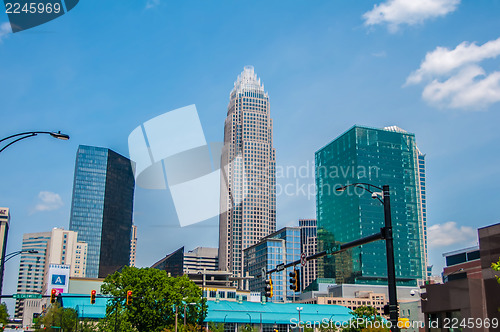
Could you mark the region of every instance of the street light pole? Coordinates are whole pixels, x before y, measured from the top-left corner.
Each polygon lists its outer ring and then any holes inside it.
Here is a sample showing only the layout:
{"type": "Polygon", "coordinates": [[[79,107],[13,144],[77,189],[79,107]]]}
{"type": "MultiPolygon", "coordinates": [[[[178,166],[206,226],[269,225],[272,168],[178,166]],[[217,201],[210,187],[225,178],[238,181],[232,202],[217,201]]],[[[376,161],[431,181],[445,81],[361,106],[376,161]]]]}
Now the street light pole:
{"type": "Polygon", "coordinates": [[[299,331],[301,330],[300,326],[301,322],[301,312],[303,309],[303,307],[297,307],[296,310],[297,308],[299,319],[299,323],[298,321],[299,327],[299,331]]]}
{"type": "MultiPolygon", "coordinates": [[[[60,131],[56,132],[36,131],[29,132],[25,132],[16,134],[0,139],[0,143],[6,142],[2,144],[8,143],[6,145],[0,148],[0,153],[13,144],[17,142],[27,138],[36,136],[39,134],[47,134],[57,139],[65,140],[69,140],[70,136],[66,134],[61,133],[60,131]]],[[[18,254],[16,254],[6,258],[6,256],[1,258],[0,277],[0,298],[1,300],[2,288],[3,284],[4,266],[5,262],[18,254]]],[[[4,245],[6,246],[6,242],[4,245]]]]}
{"type": "Polygon", "coordinates": [[[10,253],[1,258],[0,265],[0,299],[2,298],[1,297],[3,286],[4,269],[5,263],[9,261],[11,259],[23,253],[36,254],[38,253],[38,251],[33,249],[23,249],[25,250],[21,250],[10,253]]]}
{"type": "Polygon", "coordinates": [[[388,280],[389,305],[390,319],[392,324],[391,331],[394,332],[400,331],[397,325],[398,321],[397,300],[397,292],[395,270],[393,235],[390,201],[390,193],[388,185],[383,185],[383,198],[384,214],[385,226],[384,230],[385,234],[388,280]]]}
{"type": "Polygon", "coordinates": [[[372,194],[372,198],[377,199],[383,204],[384,210],[384,228],[382,228],[380,234],[382,239],[384,239],[386,243],[386,256],[387,264],[388,282],[389,304],[389,319],[391,323],[391,332],[399,332],[398,324],[398,314],[397,293],[395,269],[393,234],[390,200],[390,190],[388,185],[383,185],[382,188],[366,183],[354,183],[335,189],[338,191],[345,191],[348,187],[352,186],[364,189],[366,191],[372,194]],[[382,191],[382,200],[379,196],[380,192],[375,192],[371,190],[372,187],[382,191]]]}

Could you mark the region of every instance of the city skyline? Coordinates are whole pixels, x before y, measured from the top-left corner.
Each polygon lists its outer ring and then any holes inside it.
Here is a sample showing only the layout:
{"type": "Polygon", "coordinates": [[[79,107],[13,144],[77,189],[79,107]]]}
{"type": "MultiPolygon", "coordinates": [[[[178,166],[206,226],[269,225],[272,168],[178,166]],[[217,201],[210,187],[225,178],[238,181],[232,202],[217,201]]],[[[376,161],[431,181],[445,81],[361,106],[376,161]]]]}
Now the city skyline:
{"type": "MultiPolygon", "coordinates": [[[[0,205],[10,208],[12,214],[7,252],[18,251],[26,228],[36,232],[69,225],[75,153],[79,144],[108,147],[126,156],[128,133],[146,120],[175,108],[196,103],[208,141],[221,141],[228,89],[243,66],[251,64],[265,81],[272,100],[277,167],[304,167],[313,160],[313,153],[354,124],[380,128],[393,124],[417,135],[420,148],[426,153],[429,260],[437,275],[445,263],[440,253],[477,243],[476,228],[498,222],[496,204],[499,200],[497,143],[500,137],[497,127],[500,117],[498,102],[481,103],[468,93],[463,105],[470,108],[457,107],[457,93],[445,84],[451,77],[462,83],[459,92],[468,89],[473,93],[477,84],[498,71],[498,58],[490,46],[498,43],[500,4],[488,2],[460,2],[440,15],[430,15],[428,11],[410,15],[419,19],[408,24],[403,16],[374,20],[374,6],[389,3],[381,0],[354,3],[320,2],[313,5],[294,1],[288,2],[286,8],[277,3],[229,3],[222,7],[202,2],[196,6],[158,1],[158,5],[147,8],[145,1],[132,4],[104,3],[99,13],[90,5],[82,3],[67,15],[34,29],[14,34],[0,33],[2,119],[6,124],[3,136],[32,129],[63,130],[72,136],[67,144],[41,137],[18,143],[2,152],[0,167],[3,189],[0,193],[0,205]],[[476,49],[486,55],[439,72],[434,69],[447,66],[445,58],[459,53],[470,56],[476,49]],[[484,70],[484,76],[471,76],[479,67],[484,70]],[[241,22],[245,22],[245,29],[235,29],[241,22]]],[[[139,228],[137,266],[149,266],[159,257],[180,247],[217,246],[218,224],[216,218],[181,230],[168,193],[161,194],[136,190],[134,220],[139,228]]],[[[315,218],[315,201],[299,191],[296,195],[277,194],[277,228],[290,225],[299,218],[315,218]]],[[[9,294],[15,292],[19,259],[7,262],[4,289],[9,294]]],[[[314,183],[312,177],[297,178],[283,176],[276,179],[279,186],[314,183]]],[[[499,96],[494,88],[491,96],[499,96]]]]}

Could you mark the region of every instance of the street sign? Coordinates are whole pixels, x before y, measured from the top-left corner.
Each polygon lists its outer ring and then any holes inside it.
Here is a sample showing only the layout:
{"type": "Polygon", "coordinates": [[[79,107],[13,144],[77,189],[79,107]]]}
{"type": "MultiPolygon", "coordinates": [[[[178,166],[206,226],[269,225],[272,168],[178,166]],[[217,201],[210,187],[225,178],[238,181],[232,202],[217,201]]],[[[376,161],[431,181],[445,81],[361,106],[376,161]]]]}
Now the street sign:
{"type": "Polygon", "coordinates": [[[300,258],[301,262],[301,266],[304,267],[305,267],[306,263],[306,254],[304,253],[302,253],[300,258]]]}
{"type": "Polygon", "coordinates": [[[332,247],[326,249],[326,253],[329,254],[331,254],[335,252],[340,250],[340,245],[332,245],[332,247]]]}
{"type": "Polygon", "coordinates": [[[279,272],[284,270],[285,266],[285,264],[283,263],[280,264],[276,266],[276,271],[279,272]]]}
{"type": "Polygon", "coordinates": [[[263,281],[265,281],[267,278],[266,273],[266,269],[267,268],[263,267],[261,269],[261,276],[263,281]]]}
{"type": "Polygon", "coordinates": [[[13,298],[18,299],[41,299],[42,297],[42,295],[40,294],[13,294],[13,298]]]}

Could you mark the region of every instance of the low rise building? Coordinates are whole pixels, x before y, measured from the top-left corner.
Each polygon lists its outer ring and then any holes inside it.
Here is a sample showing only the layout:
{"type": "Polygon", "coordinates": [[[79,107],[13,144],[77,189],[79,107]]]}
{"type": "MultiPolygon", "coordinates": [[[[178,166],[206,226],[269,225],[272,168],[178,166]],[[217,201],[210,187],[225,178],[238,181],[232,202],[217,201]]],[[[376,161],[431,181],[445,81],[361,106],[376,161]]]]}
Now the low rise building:
{"type": "MultiPolygon", "coordinates": [[[[500,305],[500,286],[491,267],[492,262],[497,262],[500,256],[500,223],[494,225],[478,229],[479,239],[479,247],[468,248],[445,254],[446,264],[443,273],[443,284],[429,284],[424,286],[422,292],[422,309],[425,315],[425,322],[435,322],[439,328],[443,328],[443,324],[452,320],[462,323],[468,323],[471,319],[475,322],[481,321],[481,324],[466,325],[463,331],[477,331],[486,332],[498,330],[498,326],[493,329],[492,320],[500,321],[500,313],[498,309],[500,305]],[[489,327],[484,322],[490,322],[489,327]]],[[[434,331],[432,328],[425,331],[434,331]]]]}

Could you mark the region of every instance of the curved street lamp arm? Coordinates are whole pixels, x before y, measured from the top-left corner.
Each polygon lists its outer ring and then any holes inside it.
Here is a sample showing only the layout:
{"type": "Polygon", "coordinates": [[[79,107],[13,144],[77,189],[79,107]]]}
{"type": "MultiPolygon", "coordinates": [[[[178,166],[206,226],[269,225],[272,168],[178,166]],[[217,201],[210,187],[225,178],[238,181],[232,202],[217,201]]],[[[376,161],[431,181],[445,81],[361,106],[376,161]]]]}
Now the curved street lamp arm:
{"type": "Polygon", "coordinates": [[[340,191],[342,191],[348,188],[348,187],[355,186],[362,188],[371,193],[374,193],[368,189],[372,187],[382,191],[383,189],[377,186],[367,183],[352,183],[338,188],[335,190],[340,191]],[[366,188],[367,187],[369,188],[366,188]]]}
{"type": "Polygon", "coordinates": [[[21,136],[23,136],[9,143],[0,150],[0,152],[1,152],[11,145],[23,139],[31,137],[36,136],[39,134],[47,134],[55,138],[63,140],[67,140],[70,138],[69,135],[64,134],[59,131],[58,132],[38,131],[34,131],[30,132],[25,132],[12,135],[7,137],[0,140],[0,143],[13,138],[21,136]]]}
{"type": "Polygon", "coordinates": [[[22,250],[14,252],[7,254],[1,263],[2,263],[1,265],[5,264],[8,261],[16,256],[17,256],[23,253],[26,253],[35,254],[39,252],[37,250],[29,249],[24,249],[26,250],[22,250]]]}
{"type": "Polygon", "coordinates": [[[384,204],[383,200],[379,197],[378,193],[374,192],[371,190],[369,189],[372,187],[377,189],[383,191],[383,189],[377,186],[371,184],[365,183],[354,183],[336,188],[336,191],[345,191],[347,188],[352,186],[364,189],[366,191],[372,194],[372,197],[377,199],[383,204],[384,204]]]}
{"type": "Polygon", "coordinates": [[[4,138],[0,140],[0,142],[2,142],[9,139],[19,136],[28,135],[34,136],[37,134],[53,134],[52,132],[40,131],[32,131],[30,132],[25,132],[12,135],[4,138]]]}
{"type": "Polygon", "coordinates": [[[37,133],[32,133],[30,134],[26,135],[28,136],[21,137],[11,142],[5,146],[1,149],[0,148],[0,153],[6,149],[6,148],[15,143],[26,138],[37,136],[37,133]]]}

